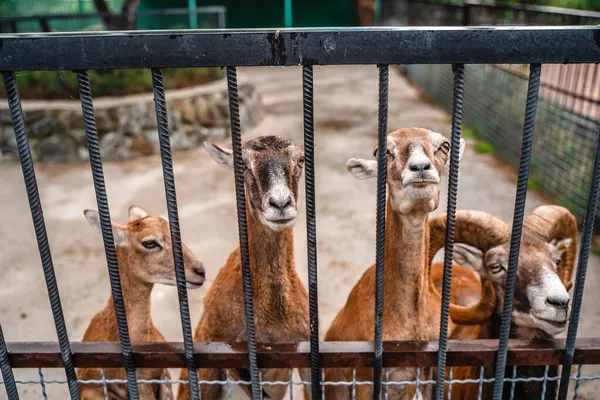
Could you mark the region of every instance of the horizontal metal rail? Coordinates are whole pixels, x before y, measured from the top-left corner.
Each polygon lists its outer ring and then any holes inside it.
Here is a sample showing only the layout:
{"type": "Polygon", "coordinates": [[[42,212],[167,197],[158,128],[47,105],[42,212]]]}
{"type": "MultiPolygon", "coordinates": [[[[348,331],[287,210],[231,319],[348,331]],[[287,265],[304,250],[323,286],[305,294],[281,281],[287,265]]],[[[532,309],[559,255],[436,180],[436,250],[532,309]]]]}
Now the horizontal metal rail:
{"type": "MultiPolygon", "coordinates": [[[[509,339],[506,365],[560,365],[564,359],[565,339],[521,340],[509,339]]],[[[437,366],[438,340],[432,341],[383,342],[383,367],[437,366]]],[[[374,367],[373,355],[374,347],[372,342],[319,342],[320,360],[322,368],[345,367],[374,367]]],[[[249,368],[248,345],[244,342],[230,343],[204,343],[194,342],[195,363],[198,368],[249,368]]],[[[59,345],[54,342],[7,342],[8,355],[12,368],[63,368],[59,345]]],[[[184,345],[180,342],[162,343],[132,343],[136,368],[183,368],[187,366],[184,345]]],[[[257,344],[258,368],[310,368],[310,342],[301,342],[297,344],[257,344]]],[[[478,366],[493,367],[499,340],[448,341],[446,366],[478,366]]],[[[70,342],[76,368],[123,368],[123,358],[119,343],[70,342]]],[[[572,364],[600,364],[600,338],[578,338],[572,364]]]]}
{"type": "Polygon", "coordinates": [[[133,31],[96,33],[18,34],[0,36],[0,71],[25,70],[72,70],[130,68],[164,68],[210,66],[263,66],[355,64],[466,64],[515,63],[519,64],[540,63],[600,63],[600,27],[509,27],[479,28],[363,28],[255,30],[165,31],[133,31]]]}

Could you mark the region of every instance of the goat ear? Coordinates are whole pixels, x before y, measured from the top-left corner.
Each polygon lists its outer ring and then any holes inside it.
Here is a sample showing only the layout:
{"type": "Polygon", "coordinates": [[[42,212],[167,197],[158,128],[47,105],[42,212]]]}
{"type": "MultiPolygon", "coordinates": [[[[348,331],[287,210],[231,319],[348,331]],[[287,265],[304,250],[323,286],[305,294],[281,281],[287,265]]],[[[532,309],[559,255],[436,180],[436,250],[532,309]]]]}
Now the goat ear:
{"type": "Polygon", "coordinates": [[[357,179],[364,180],[376,177],[378,168],[377,161],[373,160],[368,160],[362,159],[352,158],[347,161],[346,165],[346,169],[357,179]]]}
{"type": "MultiPolygon", "coordinates": [[[[92,210],[87,209],[83,211],[86,218],[95,231],[102,235],[102,230],[98,211],[92,210]]],[[[125,241],[125,231],[124,227],[116,223],[112,223],[112,227],[113,237],[115,244],[122,245],[125,241]]]]}
{"type": "Polygon", "coordinates": [[[215,161],[220,165],[226,169],[233,170],[233,154],[232,150],[228,149],[222,147],[209,142],[205,141],[203,145],[204,147],[215,161]]]}
{"type": "Polygon", "coordinates": [[[140,219],[144,218],[148,216],[148,214],[144,209],[140,207],[135,205],[131,205],[129,208],[129,222],[133,222],[140,219]]]}
{"type": "MultiPolygon", "coordinates": [[[[465,139],[461,138],[460,139],[459,156],[459,160],[463,158],[462,157],[466,148],[466,143],[465,139]]],[[[448,154],[448,157],[446,163],[444,167],[444,175],[449,175],[450,162],[450,154],[448,154]]]]}

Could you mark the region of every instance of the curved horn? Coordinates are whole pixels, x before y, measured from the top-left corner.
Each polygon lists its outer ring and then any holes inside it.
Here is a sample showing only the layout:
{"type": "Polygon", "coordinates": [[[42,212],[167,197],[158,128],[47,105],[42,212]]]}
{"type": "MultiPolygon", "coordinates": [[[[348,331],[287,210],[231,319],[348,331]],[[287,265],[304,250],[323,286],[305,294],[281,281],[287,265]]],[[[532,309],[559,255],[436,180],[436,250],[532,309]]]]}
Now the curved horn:
{"type": "MultiPolygon", "coordinates": [[[[510,237],[510,232],[508,226],[500,220],[484,212],[467,210],[456,211],[455,224],[455,242],[468,244],[479,249],[484,253],[491,248],[499,245],[508,241],[510,237]]],[[[482,295],[480,301],[472,306],[461,306],[450,304],[450,316],[455,323],[464,324],[477,324],[486,321],[495,309],[496,301],[495,291],[490,277],[486,270],[478,270],[481,279],[482,289],[482,295]]],[[[429,220],[430,236],[430,244],[428,258],[429,269],[434,256],[445,245],[446,223],[446,214],[442,214],[429,220]]],[[[439,294],[430,281],[434,293],[439,294]]]]}
{"type": "Polygon", "coordinates": [[[566,250],[562,257],[562,264],[558,269],[560,277],[567,290],[570,290],[572,283],[572,275],[574,270],[577,247],[577,242],[578,228],[575,216],[567,209],[563,207],[555,205],[545,205],[536,208],[525,220],[523,226],[525,230],[540,239],[546,242],[550,242],[554,239],[572,239],[572,243],[566,250]]]}

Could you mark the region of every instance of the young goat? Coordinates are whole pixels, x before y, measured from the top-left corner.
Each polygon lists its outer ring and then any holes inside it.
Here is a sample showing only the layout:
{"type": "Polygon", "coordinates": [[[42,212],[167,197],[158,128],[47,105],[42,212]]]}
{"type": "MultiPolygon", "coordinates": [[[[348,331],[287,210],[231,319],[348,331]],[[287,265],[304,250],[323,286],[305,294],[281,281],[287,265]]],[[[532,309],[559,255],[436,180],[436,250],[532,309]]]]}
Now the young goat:
{"type": "MultiPolygon", "coordinates": [[[[151,292],[155,283],[170,285],[176,285],[174,263],[169,226],[168,222],[162,218],[148,215],[142,208],[132,205],[129,209],[129,221],[126,226],[113,222],[112,229],[130,337],[132,342],[164,342],[165,338],[154,325],[151,316],[151,292]]],[[[119,342],[119,336],[113,298],[111,294],[107,306],[93,317],[83,337],[83,342],[119,342]]],[[[188,247],[183,244],[184,265],[187,284],[188,288],[199,288],[205,280],[205,268],[188,247]]],[[[173,393],[170,389],[158,384],[140,384],[139,389],[140,399],[165,399],[167,390],[173,393]]],[[[82,400],[104,399],[103,388],[99,385],[79,385],[82,400]]],[[[110,400],[128,399],[129,395],[126,384],[109,384],[107,388],[110,400]]],[[[137,379],[164,379],[164,370],[160,368],[156,369],[145,368],[137,370],[137,379]]],[[[96,368],[84,368],[77,371],[78,379],[89,380],[101,380],[100,370],[96,368]]],[[[101,226],[98,212],[91,210],[84,210],[85,216],[95,230],[101,234],[101,226]]],[[[105,379],[125,379],[124,369],[110,368],[105,370],[105,379]]]]}
{"type": "MultiPolygon", "coordinates": [[[[438,207],[442,173],[449,158],[450,142],[441,134],[418,128],[396,130],[388,135],[388,180],[389,194],[387,199],[384,267],[385,273],[383,323],[383,340],[430,340],[438,337],[440,322],[440,297],[430,282],[428,256],[429,246],[429,235],[428,214],[438,207]]],[[[364,274],[352,290],[345,305],[339,312],[325,336],[325,341],[372,341],[374,337],[375,266],[371,266],[364,274]]],[[[479,321],[488,317],[492,309],[484,310],[478,308],[487,301],[493,301],[493,290],[490,283],[484,286],[482,302],[467,308],[452,307],[451,314],[462,322],[479,321]]],[[[377,161],[350,158],[346,168],[358,179],[374,178],[377,174],[377,161]]],[[[413,385],[400,387],[390,387],[388,395],[392,398],[420,398],[413,385]]],[[[327,386],[326,399],[352,399],[350,386],[327,386]]],[[[327,381],[352,381],[352,369],[331,369],[326,371],[327,381]]],[[[411,380],[416,378],[416,369],[404,369],[390,370],[390,380],[411,380]]],[[[373,398],[373,387],[361,385],[356,389],[356,399],[373,398]]],[[[372,380],[372,369],[357,369],[356,380],[372,380]]],[[[426,369],[421,379],[431,378],[431,369],[426,369]]],[[[461,141],[460,156],[464,149],[464,141],[461,141]]],[[[432,390],[429,385],[424,392],[432,390]]]]}
{"type": "MultiPolygon", "coordinates": [[[[298,189],[304,162],[303,147],[288,139],[275,136],[266,136],[250,140],[243,145],[244,178],[245,184],[248,238],[256,336],[257,343],[290,343],[309,340],[309,328],[308,293],[297,275],[294,258],[293,227],[297,212],[298,189]]],[[[195,332],[195,341],[206,342],[238,342],[247,341],[240,248],[233,251],[213,282],[204,299],[204,312],[195,332]]],[[[233,158],[232,151],[205,141],[204,146],[218,164],[228,169],[233,169],[233,158]]],[[[224,394],[221,385],[202,385],[202,398],[219,400],[224,394]]],[[[278,381],[287,379],[288,371],[284,369],[267,369],[262,371],[263,380],[278,381]]],[[[202,369],[199,374],[202,380],[223,380],[226,376],[226,370],[202,369]]],[[[271,399],[282,399],[287,388],[280,385],[263,387],[263,394],[271,399]]],[[[247,380],[250,376],[248,370],[230,370],[234,378],[247,380]]],[[[180,387],[179,400],[189,399],[189,386],[180,387]]],[[[303,380],[310,380],[310,371],[300,370],[303,380]]],[[[242,389],[249,395],[248,387],[241,385],[242,389]]],[[[186,379],[188,373],[184,370],[181,379],[186,379]]]]}
{"type": "MultiPolygon", "coordinates": [[[[515,294],[510,337],[520,339],[549,338],[561,332],[566,328],[570,298],[568,293],[575,262],[577,234],[576,218],[566,208],[550,205],[537,207],[524,221],[515,289],[515,294]]],[[[457,262],[478,272],[482,277],[488,275],[493,282],[497,298],[494,312],[491,318],[470,331],[474,336],[453,336],[457,339],[485,339],[498,338],[503,308],[505,283],[509,257],[510,235],[508,227],[501,221],[482,212],[470,211],[458,211],[456,217],[456,230],[455,241],[465,243],[481,250],[483,254],[462,246],[456,246],[454,253],[457,262]]],[[[431,235],[430,260],[444,243],[446,216],[441,215],[430,221],[431,235]]],[[[516,383],[515,398],[540,398],[543,391],[543,382],[516,383]]],[[[452,398],[478,399],[478,384],[458,384],[452,386],[452,398]]],[[[454,369],[453,378],[458,379],[478,379],[478,368],[462,367],[454,369]]],[[[540,377],[544,375],[545,367],[518,367],[517,377],[540,377]]],[[[549,380],[544,398],[553,400],[556,396],[557,383],[549,380]]],[[[483,398],[491,398],[492,385],[486,385],[483,398]]],[[[556,376],[558,370],[555,366],[549,368],[549,376],[556,376]]],[[[504,397],[510,397],[510,384],[505,384],[504,397]]],[[[507,376],[512,376],[512,368],[507,368],[507,376]]],[[[455,298],[459,304],[465,299],[455,298]]],[[[438,269],[442,267],[438,264],[431,267],[438,269]]],[[[438,279],[436,286],[442,286],[438,279]]]]}

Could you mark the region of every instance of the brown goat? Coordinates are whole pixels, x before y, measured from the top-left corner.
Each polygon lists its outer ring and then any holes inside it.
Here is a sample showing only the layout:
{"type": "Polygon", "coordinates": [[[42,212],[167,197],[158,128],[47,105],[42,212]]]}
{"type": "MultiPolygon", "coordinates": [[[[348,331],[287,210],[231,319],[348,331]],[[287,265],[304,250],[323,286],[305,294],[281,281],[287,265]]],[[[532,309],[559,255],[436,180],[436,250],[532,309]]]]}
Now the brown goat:
{"type": "MultiPolygon", "coordinates": [[[[151,293],[155,283],[175,285],[176,281],[170,231],[168,222],[162,218],[148,215],[142,208],[132,205],[129,209],[129,222],[126,226],[112,222],[112,228],[130,338],[131,342],[165,342],[165,338],[153,324],[151,313],[151,293]]],[[[93,317],[83,337],[83,342],[119,342],[119,336],[113,298],[111,294],[107,306],[93,317]]],[[[203,284],[205,277],[205,269],[188,247],[183,245],[184,266],[188,288],[198,288],[203,284]]],[[[140,400],[166,399],[166,386],[157,384],[139,384],[140,400]]],[[[103,388],[99,385],[79,385],[82,400],[104,399],[103,388]]],[[[126,384],[107,384],[108,397],[112,400],[130,398],[126,384]]],[[[137,379],[165,379],[163,368],[139,368],[137,372],[137,379]]],[[[96,368],[84,368],[77,371],[78,380],[101,380],[101,371],[96,368]]],[[[101,233],[99,214],[92,210],[85,210],[85,216],[94,229],[101,233]]],[[[104,370],[106,379],[125,379],[124,369],[109,368],[104,370]]]]}
{"type": "MultiPolygon", "coordinates": [[[[510,337],[521,339],[548,338],[561,332],[566,328],[571,280],[575,261],[577,234],[576,218],[564,207],[549,205],[536,208],[524,221],[516,283],[512,324],[510,337]]],[[[494,313],[490,319],[479,325],[459,327],[452,339],[490,339],[499,337],[510,241],[509,229],[503,222],[482,212],[470,211],[458,211],[456,217],[456,232],[455,241],[470,245],[484,252],[478,256],[456,245],[454,254],[457,262],[478,272],[483,277],[488,276],[493,282],[497,298],[494,313]]],[[[430,221],[431,246],[429,256],[431,260],[444,243],[446,216],[441,215],[430,221]]],[[[542,391],[541,382],[518,383],[515,388],[515,398],[540,398],[542,391]]],[[[454,384],[452,388],[452,397],[464,399],[478,399],[478,384],[454,384]]],[[[477,379],[480,375],[477,367],[454,368],[453,379],[477,379]]],[[[517,370],[517,376],[544,376],[544,367],[522,367],[517,370]]],[[[553,399],[556,395],[556,382],[548,382],[545,399],[553,399]]],[[[491,398],[492,385],[485,385],[484,398],[491,398]]],[[[557,369],[553,366],[549,374],[556,375],[557,369]]],[[[436,280],[436,287],[441,288],[441,280],[436,280]]],[[[453,298],[459,304],[465,299],[453,298]]],[[[468,290],[463,290],[460,294],[467,294],[468,290]]],[[[505,387],[505,397],[509,393],[505,387]]],[[[510,376],[513,371],[506,371],[510,376]]],[[[471,288],[471,293],[477,289],[471,288]]]]}
{"type": "MultiPolygon", "coordinates": [[[[293,235],[293,227],[297,213],[298,188],[304,161],[303,148],[291,140],[275,136],[266,136],[250,140],[244,144],[243,155],[245,170],[246,209],[256,337],[257,343],[291,343],[309,340],[309,329],[308,295],[295,269],[293,235]]],[[[204,312],[195,332],[195,341],[206,342],[239,342],[247,340],[240,254],[238,247],[231,254],[208,291],[204,300],[204,312]]],[[[232,151],[206,142],[204,146],[219,164],[229,169],[233,167],[232,151]]],[[[202,385],[201,390],[203,399],[219,399],[224,394],[221,385],[202,385]]],[[[264,369],[262,373],[263,380],[278,381],[287,379],[288,371],[284,369],[264,369]]],[[[279,385],[263,387],[263,392],[271,399],[281,399],[285,394],[287,387],[279,385]]],[[[225,370],[211,369],[201,369],[200,376],[203,380],[225,379],[225,370]]],[[[244,370],[231,370],[232,377],[248,379],[249,373],[244,370]]],[[[181,386],[178,400],[189,399],[189,386],[181,386]]],[[[300,370],[303,380],[310,380],[309,370],[300,370]]],[[[240,384],[242,390],[248,395],[248,388],[240,384]]],[[[184,371],[181,379],[186,379],[188,373],[184,371]]]]}
{"type": "MultiPolygon", "coordinates": [[[[431,283],[428,263],[429,236],[428,213],[437,209],[442,175],[449,157],[450,142],[441,134],[418,128],[396,130],[388,135],[388,179],[389,194],[387,201],[385,234],[383,340],[433,339],[438,337],[440,320],[440,297],[431,283]]],[[[325,341],[372,341],[374,336],[375,266],[366,271],[352,290],[345,305],[336,316],[325,337],[325,341]]],[[[452,307],[451,312],[459,320],[472,323],[487,319],[493,308],[481,310],[480,305],[493,300],[493,290],[488,282],[484,295],[487,300],[470,307],[452,307]]],[[[361,180],[377,176],[377,162],[368,160],[350,159],[346,166],[354,176],[361,180]]],[[[349,386],[326,386],[326,399],[351,399],[351,392],[349,386]]],[[[326,381],[352,381],[352,369],[330,369],[326,371],[326,381]]],[[[416,369],[401,368],[390,370],[390,379],[395,380],[415,379],[416,369]]],[[[389,397],[415,396],[415,386],[389,389],[389,397]]],[[[356,390],[356,399],[373,398],[373,388],[361,384],[356,390]]],[[[372,369],[363,368],[356,371],[357,380],[368,380],[372,378],[372,369]]],[[[425,369],[424,378],[431,377],[431,369],[425,369]]],[[[464,141],[461,141],[460,155],[464,149],[464,141]]],[[[430,385],[423,391],[431,391],[430,385]]]]}

